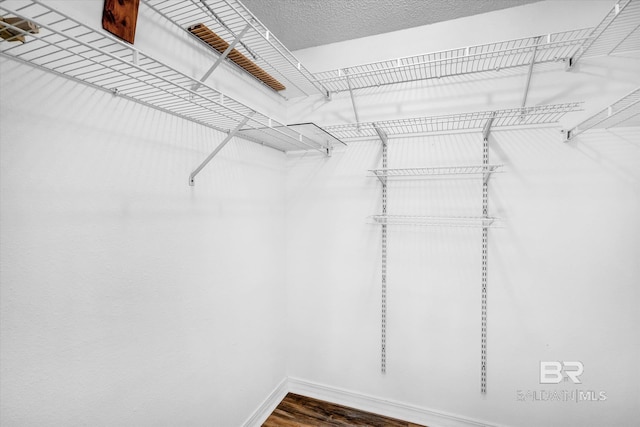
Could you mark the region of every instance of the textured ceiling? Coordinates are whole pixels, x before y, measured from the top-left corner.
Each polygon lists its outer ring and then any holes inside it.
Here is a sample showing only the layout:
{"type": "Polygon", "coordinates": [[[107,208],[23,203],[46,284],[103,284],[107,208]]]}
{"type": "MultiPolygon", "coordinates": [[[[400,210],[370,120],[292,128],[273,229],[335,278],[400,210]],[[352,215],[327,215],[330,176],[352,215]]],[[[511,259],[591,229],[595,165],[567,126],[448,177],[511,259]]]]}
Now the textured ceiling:
{"type": "Polygon", "coordinates": [[[264,25],[290,50],[295,50],[384,33],[488,12],[535,2],[540,0],[241,0],[264,25]]]}

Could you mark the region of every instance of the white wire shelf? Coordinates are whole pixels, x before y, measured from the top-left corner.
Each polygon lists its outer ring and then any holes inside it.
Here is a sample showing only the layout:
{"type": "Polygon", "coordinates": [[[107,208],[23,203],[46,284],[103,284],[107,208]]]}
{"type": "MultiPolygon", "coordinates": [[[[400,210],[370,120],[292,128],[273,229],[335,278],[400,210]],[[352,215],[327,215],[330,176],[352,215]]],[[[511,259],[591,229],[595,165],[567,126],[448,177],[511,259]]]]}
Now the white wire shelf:
{"type": "Polygon", "coordinates": [[[197,91],[191,89],[200,82],[146,55],[132,46],[118,40],[105,32],[99,32],[54,9],[55,2],[47,4],[33,0],[12,2],[18,6],[9,9],[6,1],[0,2],[0,15],[20,18],[40,26],[39,33],[31,34],[7,23],[2,24],[26,38],[26,43],[0,39],[0,55],[14,59],[78,82],[107,91],[150,107],[223,132],[228,132],[249,117],[244,129],[254,129],[256,133],[251,140],[282,151],[314,149],[324,153],[330,148],[299,133],[204,84],[197,91]]]}
{"type": "Polygon", "coordinates": [[[366,64],[342,69],[322,72],[313,75],[331,92],[338,92],[356,89],[428,79],[440,78],[530,65],[535,56],[535,64],[557,61],[563,61],[571,57],[587,41],[592,29],[588,28],[538,36],[436,52],[366,64]]]}
{"type": "Polygon", "coordinates": [[[567,113],[582,110],[582,102],[572,102],[574,103],[555,104],[521,108],[466,113],[438,116],[403,119],[355,124],[348,124],[328,126],[323,127],[337,138],[343,140],[360,138],[365,139],[378,138],[376,127],[382,130],[389,136],[395,136],[482,129],[488,120],[493,117],[492,128],[512,126],[540,125],[556,123],[567,113]]]}
{"type": "Polygon", "coordinates": [[[499,228],[501,219],[493,217],[447,217],[425,216],[395,215],[374,215],[370,217],[375,224],[394,225],[425,226],[432,227],[452,227],[475,228],[499,228]]]}
{"type": "MultiPolygon", "coordinates": [[[[142,0],[145,4],[188,33],[187,28],[192,25],[202,23],[230,44],[249,24],[249,28],[235,48],[245,56],[250,59],[284,85],[287,88],[279,93],[288,98],[321,93],[328,97],[328,91],[262,23],[238,0],[142,0]]],[[[236,65],[230,61],[225,61],[231,64],[236,65]]]]}
{"type": "Polygon", "coordinates": [[[595,27],[582,47],[570,59],[569,65],[573,66],[583,57],[587,57],[609,55],[624,52],[640,50],[640,1],[636,0],[619,0],[599,24],[595,27]]]}
{"type": "Polygon", "coordinates": [[[640,125],[638,120],[640,117],[640,88],[638,88],[606,108],[567,131],[566,139],[569,140],[590,129],[597,128],[608,128],[626,126],[636,126],[640,125]]]}
{"type": "Polygon", "coordinates": [[[482,175],[498,172],[503,165],[474,165],[472,166],[447,166],[427,167],[374,169],[370,170],[373,177],[384,178],[396,178],[419,177],[442,176],[469,175],[477,174],[482,175]]]}

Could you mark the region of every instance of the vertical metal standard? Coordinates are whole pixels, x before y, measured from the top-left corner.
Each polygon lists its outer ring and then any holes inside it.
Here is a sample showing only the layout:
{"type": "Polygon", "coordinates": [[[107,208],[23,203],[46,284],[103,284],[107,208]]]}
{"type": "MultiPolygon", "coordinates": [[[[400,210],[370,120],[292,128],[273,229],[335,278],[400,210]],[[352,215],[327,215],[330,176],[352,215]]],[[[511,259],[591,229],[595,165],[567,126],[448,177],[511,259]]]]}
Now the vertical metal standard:
{"type": "MultiPolygon", "coordinates": [[[[386,293],[387,289],[387,225],[384,221],[382,224],[382,249],[381,272],[381,361],[381,373],[386,374],[386,324],[387,302],[387,297],[386,293]]],[[[387,161],[388,137],[385,132],[374,124],[375,129],[382,142],[382,167],[385,171],[388,167],[387,161]]],[[[382,215],[387,216],[387,177],[380,179],[382,186],[382,215]]]]}
{"type": "MultiPolygon", "coordinates": [[[[482,214],[483,218],[482,237],[482,257],[481,298],[481,393],[486,394],[487,355],[487,344],[486,340],[487,336],[487,268],[488,246],[488,229],[489,221],[485,220],[488,218],[488,179],[483,179],[482,194],[482,214]]],[[[483,129],[483,144],[482,159],[483,169],[487,170],[489,166],[489,157],[488,142],[491,126],[494,119],[493,117],[488,120],[483,129]]]]}
{"type": "Polygon", "coordinates": [[[200,80],[200,82],[193,85],[191,90],[197,90],[201,85],[213,72],[235,47],[251,26],[250,24],[247,24],[244,29],[240,33],[217,59],[207,72],[203,76],[200,80]]]}
{"type": "Polygon", "coordinates": [[[189,179],[189,185],[194,187],[194,180],[198,173],[215,157],[218,153],[249,120],[253,116],[254,112],[252,112],[241,121],[227,136],[203,162],[190,174],[189,179]]]}

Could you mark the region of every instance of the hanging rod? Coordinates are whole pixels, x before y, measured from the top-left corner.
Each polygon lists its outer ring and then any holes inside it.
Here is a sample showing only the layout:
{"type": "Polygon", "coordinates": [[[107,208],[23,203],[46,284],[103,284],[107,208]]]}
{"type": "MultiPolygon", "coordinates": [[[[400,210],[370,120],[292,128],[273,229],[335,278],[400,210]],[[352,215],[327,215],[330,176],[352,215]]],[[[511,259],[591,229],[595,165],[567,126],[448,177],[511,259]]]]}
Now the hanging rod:
{"type": "Polygon", "coordinates": [[[592,128],[610,128],[628,125],[630,120],[640,117],[640,88],[638,88],[579,124],[567,131],[565,140],[568,141],[580,134],[592,128]]]}
{"type": "Polygon", "coordinates": [[[532,64],[531,53],[536,50],[535,64],[565,60],[573,55],[587,39],[593,29],[587,28],[519,39],[442,51],[349,67],[346,74],[343,69],[321,72],[313,75],[331,92],[348,91],[351,84],[351,90],[356,89],[421,80],[448,77],[525,66],[532,64]]]}

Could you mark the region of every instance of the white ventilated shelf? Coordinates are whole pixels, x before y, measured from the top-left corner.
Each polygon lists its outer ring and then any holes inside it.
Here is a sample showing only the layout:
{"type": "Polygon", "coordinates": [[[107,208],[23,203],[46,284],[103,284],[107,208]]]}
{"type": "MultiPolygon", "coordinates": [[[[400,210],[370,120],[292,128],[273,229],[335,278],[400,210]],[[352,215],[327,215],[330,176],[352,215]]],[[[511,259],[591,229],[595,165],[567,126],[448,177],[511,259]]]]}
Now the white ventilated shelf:
{"type": "Polygon", "coordinates": [[[440,227],[485,228],[499,228],[500,218],[490,217],[447,217],[425,216],[395,215],[375,215],[370,217],[374,223],[388,225],[404,225],[417,226],[440,227]]]}
{"type": "Polygon", "coordinates": [[[249,29],[244,35],[236,46],[237,50],[275,78],[286,87],[281,94],[288,98],[321,93],[328,97],[328,91],[262,23],[238,0],[142,0],[145,4],[185,31],[189,26],[200,23],[204,24],[229,44],[249,25],[249,29]]]}
{"type": "Polygon", "coordinates": [[[573,66],[583,57],[589,57],[606,55],[610,55],[618,53],[640,50],[640,1],[636,0],[619,0],[604,18],[593,30],[586,41],[570,60],[570,65],[573,66]]]}
{"type": "Polygon", "coordinates": [[[566,137],[569,140],[590,129],[597,128],[610,128],[624,126],[636,126],[640,125],[640,88],[638,88],[606,108],[582,122],[568,131],[566,137]]]}
{"type": "Polygon", "coordinates": [[[587,40],[593,29],[588,28],[519,39],[436,52],[366,64],[314,74],[315,78],[331,92],[339,92],[348,90],[421,80],[456,76],[530,65],[535,56],[534,64],[566,60],[574,55],[587,40]]]}
{"type": "Polygon", "coordinates": [[[0,2],[0,15],[7,17],[16,17],[33,22],[40,27],[39,34],[27,34],[15,27],[4,24],[13,30],[25,35],[26,43],[0,39],[0,54],[59,75],[115,94],[142,104],[223,132],[229,132],[249,117],[242,130],[253,131],[251,140],[282,151],[299,150],[317,150],[324,153],[330,148],[322,141],[315,141],[204,84],[196,90],[191,89],[200,82],[156,60],[105,32],[97,31],[54,9],[55,2],[43,3],[33,0],[29,1],[0,2]],[[9,8],[8,4],[17,6],[9,8]]]}
{"type": "Polygon", "coordinates": [[[482,129],[489,119],[493,118],[491,128],[513,126],[540,125],[556,123],[567,113],[582,110],[582,102],[546,105],[531,107],[466,113],[438,116],[391,120],[385,121],[326,126],[325,129],[340,140],[361,138],[365,139],[378,138],[376,127],[382,130],[389,136],[395,136],[482,129]]]}
{"type": "Polygon", "coordinates": [[[374,169],[370,170],[374,177],[383,178],[402,178],[419,177],[442,176],[469,175],[477,174],[482,175],[498,172],[503,165],[474,165],[472,166],[448,166],[426,167],[374,169]]]}

